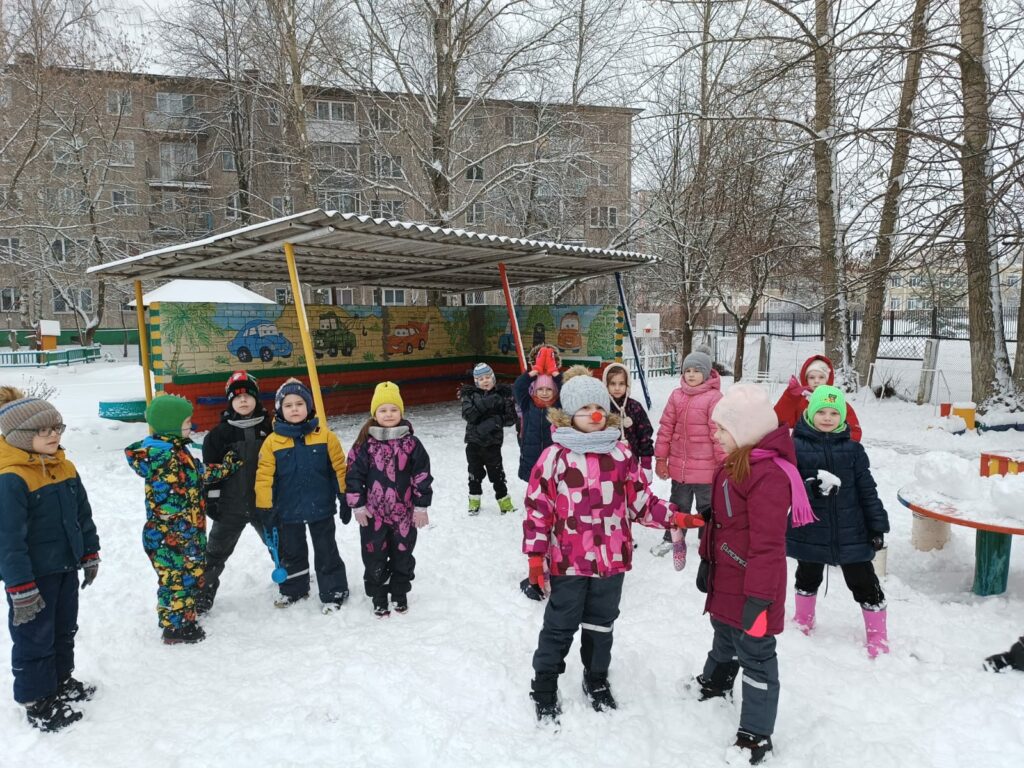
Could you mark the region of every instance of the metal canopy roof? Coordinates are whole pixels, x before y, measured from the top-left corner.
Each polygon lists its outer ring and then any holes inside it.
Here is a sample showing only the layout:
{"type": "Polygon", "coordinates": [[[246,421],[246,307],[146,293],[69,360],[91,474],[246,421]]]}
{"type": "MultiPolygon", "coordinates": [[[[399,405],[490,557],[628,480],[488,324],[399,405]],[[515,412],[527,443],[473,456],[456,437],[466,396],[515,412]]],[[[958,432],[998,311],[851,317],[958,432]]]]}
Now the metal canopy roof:
{"type": "Polygon", "coordinates": [[[88,272],[115,278],[145,280],[185,275],[195,279],[224,279],[287,282],[289,277],[282,249],[285,241],[293,244],[303,283],[317,284],[368,285],[430,289],[452,292],[494,289],[501,286],[497,263],[505,263],[510,286],[523,286],[611,273],[654,263],[656,258],[643,254],[506,237],[315,209],[223,233],[201,240],[160,249],[89,268],[88,272]]]}

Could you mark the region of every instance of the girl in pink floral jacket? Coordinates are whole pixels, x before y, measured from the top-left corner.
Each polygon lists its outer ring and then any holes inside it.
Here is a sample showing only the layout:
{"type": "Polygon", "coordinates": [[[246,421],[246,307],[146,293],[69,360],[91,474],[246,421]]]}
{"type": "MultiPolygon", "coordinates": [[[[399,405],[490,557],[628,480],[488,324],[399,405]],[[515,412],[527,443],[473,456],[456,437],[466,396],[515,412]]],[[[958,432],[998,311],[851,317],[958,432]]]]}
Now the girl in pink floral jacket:
{"type": "Polygon", "coordinates": [[[584,666],[583,689],[597,711],[616,708],[607,679],[611,655],[613,621],[617,618],[624,575],[631,567],[632,545],[631,522],[638,521],[653,528],[694,527],[704,524],[701,517],[678,513],[677,507],[653,495],[628,446],[619,436],[617,416],[609,416],[611,405],[607,388],[583,366],[574,366],[564,375],[560,409],[549,409],[549,419],[555,426],[552,445],[544,450],[531,472],[525,503],[523,552],[530,557],[530,581],[543,589],[545,558],[549,559],[551,591],[533,662],[535,673],[531,691],[539,721],[553,721],[560,713],[557,698],[557,681],[577,628],[582,628],[581,655],[584,666]]]}

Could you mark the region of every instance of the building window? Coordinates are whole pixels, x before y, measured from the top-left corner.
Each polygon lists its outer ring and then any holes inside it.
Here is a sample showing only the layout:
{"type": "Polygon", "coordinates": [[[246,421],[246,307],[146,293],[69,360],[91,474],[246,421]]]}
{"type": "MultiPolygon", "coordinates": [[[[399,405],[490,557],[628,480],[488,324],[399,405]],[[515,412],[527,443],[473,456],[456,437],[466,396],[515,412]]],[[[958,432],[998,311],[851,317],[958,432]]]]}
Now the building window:
{"type": "Polygon", "coordinates": [[[160,144],[159,150],[160,160],[160,178],[166,180],[188,180],[198,176],[198,158],[197,145],[190,143],[176,143],[166,142],[160,144]]]}
{"type": "Polygon", "coordinates": [[[918,275],[912,275],[909,280],[910,287],[920,287],[924,286],[925,282],[924,276],[918,275]]]}
{"type": "Polygon", "coordinates": [[[464,298],[463,304],[466,306],[483,305],[487,305],[486,296],[486,292],[482,291],[476,291],[474,292],[468,292],[463,294],[464,298]]]}
{"type": "Polygon", "coordinates": [[[56,288],[52,289],[52,298],[53,312],[56,314],[65,314],[75,311],[75,307],[82,312],[89,313],[93,312],[93,297],[91,288],[81,288],[77,289],[72,287],[62,294],[60,290],[56,288]],[[68,304],[65,295],[74,303],[74,307],[68,304]]]}
{"type": "Polygon", "coordinates": [[[405,289],[392,289],[388,288],[382,289],[374,289],[374,303],[383,306],[402,306],[406,304],[405,289]]]}
{"type": "Polygon", "coordinates": [[[110,142],[109,159],[109,165],[113,167],[135,167],[135,148],[133,140],[119,140],[110,142]]]}
{"type": "Polygon", "coordinates": [[[224,215],[224,218],[228,220],[236,220],[239,218],[240,206],[240,197],[239,193],[233,193],[227,197],[224,215]]]}
{"type": "Polygon", "coordinates": [[[133,106],[131,91],[115,89],[108,89],[106,93],[106,109],[108,114],[115,115],[131,115],[133,106]]]}
{"type": "Polygon", "coordinates": [[[403,218],[405,213],[405,204],[403,200],[372,200],[370,203],[370,217],[394,220],[398,220],[403,218]]]}
{"type": "Polygon", "coordinates": [[[355,144],[326,144],[313,144],[311,150],[312,160],[315,165],[336,170],[357,171],[359,167],[359,146],[355,144]]]}
{"type": "Polygon", "coordinates": [[[897,311],[902,310],[902,299],[897,297],[890,298],[889,307],[890,310],[897,311]]]}
{"type": "Polygon", "coordinates": [[[378,178],[394,178],[399,179],[403,178],[402,159],[401,155],[393,155],[378,153],[373,156],[373,169],[374,175],[378,178]]]}
{"type": "Polygon", "coordinates": [[[504,123],[505,136],[519,140],[530,138],[532,133],[530,129],[530,122],[525,115],[514,115],[510,114],[505,116],[504,123]]]}
{"type": "Polygon", "coordinates": [[[397,133],[398,129],[397,113],[394,108],[386,108],[373,106],[369,110],[370,122],[375,131],[379,133],[397,133]]]}
{"type": "Polygon", "coordinates": [[[313,119],[318,121],[339,122],[355,122],[355,106],[354,102],[324,101],[319,100],[313,102],[313,119]]]}
{"type": "Polygon", "coordinates": [[[355,289],[351,288],[339,288],[335,290],[335,303],[339,305],[353,305],[357,303],[355,299],[355,289]]]}
{"type": "Polygon", "coordinates": [[[267,105],[267,123],[271,126],[279,126],[281,123],[281,113],[279,107],[273,104],[267,105]]]}
{"type": "Polygon", "coordinates": [[[603,187],[610,186],[612,177],[611,166],[599,163],[597,166],[598,185],[603,187]]]}
{"type": "Polygon", "coordinates": [[[592,207],[590,210],[590,228],[597,229],[613,228],[617,227],[617,207],[601,207],[592,207]]]}
{"type": "Polygon", "coordinates": [[[5,312],[11,312],[18,311],[20,304],[20,292],[18,288],[12,287],[4,287],[0,289],[0,311],[5,312]]]}
{"type": "Polygon", "coordinates": [[[478,164],[467,166],[465,173],[465,178],[470,181],[484,181],[484,172],[482,166],[478,164]]]}
{"type": "Polygon", "coordinates": [[[275,289],[275,300],[277,304],[282,305],[294,303],[291,288],[289,287],[280,287],[275,289]]]}
{"type": "Polygon", "coordinates": [[[78,249],[84,245],[84,241],[73,241],[66,238],[60,237],[51,242],[50,247],[50,252],[53,259],[58,262],[65,262],[75,256],[78,249]]]}
{"type": "Polygon", "coordinates": [[[57,164],[73,164],[77,161],[79,153],[85,148],[75,139],[69,140],[57,140],[51,145],[52,161],[57,164]]]}
{"type": "Polygon", "coordinates": [[[133,190],[112,190],[111,197],[112,208],[115,215],[124,216],[136,215],[138,212],[138,201],[136,192],[133,190]]]}
{"type": "Polygon", "coordinates": [[[221,160],[221,170],[225,172],[237,172],[236,158],[234,153],[230,150],[224,150],[220,152],[221,160]]]}
{"type": "Polygon", "coordinates": [[[913,310],[928,309],[929,307],[927,300],[923,298],[913,297],[908,299],[907,304],[907,310],[913,310]]]}
{"type": "Polygon", "coordinates": [[[358,193],[350,190],[320,190],[318,193],[318,203],[321,208],[325,210],[332,210],[344,213],[354,213],[358,214],[360,211],[360,198],[358,193]]]}
{"type": "Polygon", "coordinates": [[[898,288],[902,286],[903,280],[902,275],[891,275],[889,278],[889,286],[893,288],[898,288]]]}
{"type": "Polygon", "coordinates": [[[473,202],[467,210],[465,218],[468,225],[482,225],[485,221],[485,204],[482,202],[473,202]]]}
{"type": "Polygon", "coordinates": [[[188,115],[193,113],[195,108],[195,100],[193,95],[167,92],[157,92],[156,98],[157,111],[169,115],[188,115]]]}
{"type": "Polygon", "coordinates": [[[292,211],[292,204],[290,196],[275,196],[271,198],[271,207],[273,215],[279,217],[291,215],[292,211]]]}
{"type": "Polygon", "coordinates": [[[0,258],[13,258],[19,255],[20,249],[20,240],[17,238],[5,237],[0,239],[0,258]]]}
{"type": "Polygon", "coordinates": [[[600,123],[596,125],[596,130],[597,142],[603,144],[609,144],[614,142],[614,131],[611,125],[604,123],[600,123]]]}
{"type": "Polygon", "coordinates": [[[502,210],[503,223],[509,227],[519,227],[523,222],[523,218],[514,206],[510,205],[502,210]]]}
{"type": "Polygon", "coordinates": [[[85,213],[88,208],[88,200],[81,191],[70,187],[63,188],[44,188],[44,205],[47,211],[52,213],[74,215],[85,213]]]}
{"type": "Polygon", "coordinates": [[[483,138],[486,132],[487,124],[487,118],[482,116],[476,116],[469,119],[469,131],[471,136],[475,138],[483,138]]]}

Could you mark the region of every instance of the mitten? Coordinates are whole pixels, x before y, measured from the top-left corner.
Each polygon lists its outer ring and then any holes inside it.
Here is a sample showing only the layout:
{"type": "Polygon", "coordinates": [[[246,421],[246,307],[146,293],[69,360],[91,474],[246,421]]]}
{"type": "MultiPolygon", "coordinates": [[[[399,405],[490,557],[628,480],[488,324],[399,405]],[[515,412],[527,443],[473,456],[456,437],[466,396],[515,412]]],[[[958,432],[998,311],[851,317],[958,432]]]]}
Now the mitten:
{"type": "Polygon", "coordinates": [[[820,484],[820,490],[822,494],[826,496],[830,494],[837,488],[841,487],[842,483],[839,477],[823,469],[817,470],[817,479],[820,484]]]}
{"type": "Polygon", "coordinates": [[[528,557],[529,567],[529,582],[543,591],[545,585],[544,572],[544,557],[541,555],[532,555],[528,557]]]}
{"type": "Polygon", "coordinates": [[[413,518],[413,523],[417,529],[425,527],[429,524],[428,508],[417,508],[414,509],[413,518]]]}
{"type": "Polygon", "coordinates": [[[675,527],[683,529],[699,528],[705,526],[705,521],[702,516],[676,511],[673,515],[672,522],[675,527]]]}
{"type": "Polygon", "coordinates": [[[366,507],[361,507],[353,510],[353,514],[358,524],[362,527],[366,527],[372,514],[366,507]]]}
{"type": "Polygon", "coordinates": [[[702,559],[698,568],[696,579],[696,586],[699,591],[706,594],[708,590],[708,581],[710,569],[710,561],[702,559]]]}
{"type": "Polygon", "coordinates": [[[345,494],[338,494],[339,512],[340,521],[345,525],[349,524],[352,518],[352,511],[347,502],[345,494]]]}
{"type": "Polygon", "coordinates": [[[658,477],[663,480],[668,480],[670,477],[669,469],[667,459],[663,458],[657,458],[655,465],[655,472],[658,477]]]}
{"type": "Polygon", "coordinates": [[[100,560],[98,553],[91,553],[82,558],[81,563],[83,570],[83,578],[81,586],[83,590],[88,586],[91,585],[97,576],[100,560]]]}
{"type": "Polygon", "coordinates": [[[789,394],[795,397],[803,397],[807,392],[807,387],[798,380],[796,376],[791,376],[786,389],[789,394]]]}
{"type": "Polygon", "coordinates": [[[525,578],[520,583],[520,589],[529,599],[537,601],[543,601],[545,598],[545,592],[530,582],[529,578],[525,578]]]}
{"type": "Polygon", "coordinates": [[[884,533],[872,533],[871,536],[870,542],[873,549],[876,552],[880,550],[884,547],[884,533]]]}
{"type": "Polygon", "coordinates": [[[259,522],[262,527],[269,530],[278,527],[278,516],[274,508],[256,508],[253,513],[253,517],[259,522]]]}
{"type": "Polygon", "coordinates": [[[553,351],[548,347],[543,347],[538,353],[533,369],[539,373],[554,376],[558,373],[558,368],[554,358],[553,351]]]}
{"type": "Polygon", "coordinates": [[[221,465],[225,471],[225,475],[231,474],[243,465],[244,461],[233,451],[227,451],[221,461],[221,465]]]}
{"type": "Polygon", "coordinates": [[[758,638],[763,637],[767,631],[767,610],[772,602],[753,597],[747,597],[742,614],[742,625],[744,630],[748,635],[758,638]]]}
{"type": "Polygon", "coordinates": [[[822,490],[822,482],[820,478],[816,477],[812,477],[806,478],[803,481],[809,497],[820,498],[825,495],[822,490]]]}
{"type": "Polygon", "coordinates": [[[7,591],[13,606],[13,617],[12,624],[16,626],[30,622],[46,607],[35,581],[20,585],[8,587],[7,591]]]}

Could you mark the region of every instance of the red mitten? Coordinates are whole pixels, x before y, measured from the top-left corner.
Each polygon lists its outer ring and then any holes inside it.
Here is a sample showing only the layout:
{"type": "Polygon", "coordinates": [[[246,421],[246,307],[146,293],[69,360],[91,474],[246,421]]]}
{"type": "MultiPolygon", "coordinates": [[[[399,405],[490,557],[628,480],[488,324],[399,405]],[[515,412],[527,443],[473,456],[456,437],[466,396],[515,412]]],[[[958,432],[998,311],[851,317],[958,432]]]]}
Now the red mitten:
{"type": "Polygon", "coordinates": [[[796,376],[791,376],[786,389],[789,394],[795,397],[803,397],[808,388],[798,380],[796,376]]]}
{"type": "Polygon", "coordinates": [[[672,522],[676,527],[682,529],[699,528],[705,525],[704,519],[699,515],[694,515],[682,512],[677,512],[673,515],[672,522]]]}
{"type": "Polygon", "coordinates": [[[544,557],[541,555],[533,555],[528,557],[529,567],[529,582],[542,590],[544,589],[544,557]]]}
{"type": "Polygon", "coordinates": [[[549,347],[544,347],[538,352],[534,368],[539,374],[546,374],[554,377],[558,372],[558,368],[554,358],[553,350],[549,347]]]}

